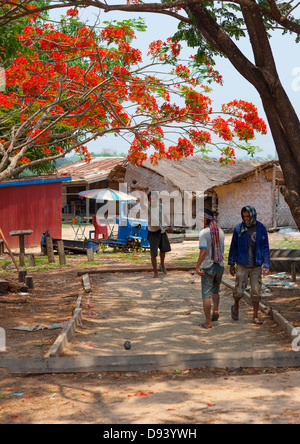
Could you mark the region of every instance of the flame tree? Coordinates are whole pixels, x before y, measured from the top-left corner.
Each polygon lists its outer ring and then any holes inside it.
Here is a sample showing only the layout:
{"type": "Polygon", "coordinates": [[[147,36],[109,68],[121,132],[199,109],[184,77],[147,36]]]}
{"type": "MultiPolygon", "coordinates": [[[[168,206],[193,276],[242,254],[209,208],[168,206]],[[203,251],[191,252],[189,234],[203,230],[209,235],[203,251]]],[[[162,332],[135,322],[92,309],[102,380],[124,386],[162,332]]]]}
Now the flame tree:
{"type": "Polygon", "coordinates": [[[255,137],[255,132],[266,133],[266,126],[253,104],[240,100],[235,100],[223,105],[221,110],[214,111],[209,95],[211,82],[221,82],[221,78],[207,59],[197,63],[195,56],[186,62],[181,61],[181,45],[170,38],[167,42],[155,41],[150,45],[148,55],[151,61],[147,65],[143,65],[141,52],[132,45],[136,36],[136,21],[107,23],[102,29],[90,28],[79,21],[77,8],[70,8],[67,13],[68,18],[57,25],[42,21],[32,9],[27,24],[13,37],[17,39],[15,54],[4,45],[0,50],[6,78],[6,90],[0,93],[0,181],[19,174],[28,167],[35,172],[49,171],[55,167],[55,161],[72,151],[78,152],[89,162],[90,156],[86,145],[90,141],[112,132],[129,141],[128,159],[134,164],[141,165],[148,155],[153,163],[163,158],[179,160],[196,152],[207,153],[212,143],[220,149],[220,164],[234,162],[236,148],[241,147],[253,153],[253,147],[247,143],[255,137]]]}

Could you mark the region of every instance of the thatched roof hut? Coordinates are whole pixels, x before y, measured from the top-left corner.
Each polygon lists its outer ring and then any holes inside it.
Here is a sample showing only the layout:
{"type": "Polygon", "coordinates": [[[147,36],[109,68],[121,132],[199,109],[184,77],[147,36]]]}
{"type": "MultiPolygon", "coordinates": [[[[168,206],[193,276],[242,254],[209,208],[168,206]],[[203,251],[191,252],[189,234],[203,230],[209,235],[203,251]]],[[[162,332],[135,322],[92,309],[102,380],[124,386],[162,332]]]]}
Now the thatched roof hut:
{"type": "MultiPolygon", "coordinates": [[[[247,172],[260,164],[260,162],[249,160],[238,160],[235,165],[221,166],[217,159],[205,158],[198,156],[193,156],[179,161],[165,160],[159,161],[158,165],[153,165],[148,161],[144,162],[142,167],[133,166],[127,161],[125,161],[115,167],[111,172],[108,179],[110,188],[119,188],[120,184],[124,184],[126,187],[125,192],[132,193],[139,191],[146,193],[150,191],[164,192],[173,198],[176,193],[180,196],[179,200],[182,201],[186,192],[193,198],[191,214],[194,221],[199,207],[197,199],[201,196],[202,202],[201,206],[212,208],[214,204],[211,193],[206,193],[207,189],[227,181],[236,176],[247,172]]],[[[180,222],[180,217],[174,217],[183,214],[185,207],[180,201],[177,206],[171,201],[171,222],[173,226],[186,226],[182,218],[182,222],[180,222]],[[173,221],[176,219],[177,223],[173,221]]]]}
{"type": "Polygon", "coordinates": [[[284,184],[283,174],[280,166],[277,160],[268,161],[263,163],[248,171],[235,176],[206,190],[206,193],[211,195],[216,209],[219,214],[218,222],[224,228],[231,229],[242,220],[240,213],[242,208],[247,205],[255,206],[259,219],[268,229],[289,226],[295,227],[296,225],[289,208],[280,191],[280,186],[284,184]]]}
{"type": "Polygon", "coordinates": [[[144,162],[142,167],[133,166],[127,160],[115,167],[111,172],[109,176],[109,183],[127,183],[129,192],[139,189],[151,191],[156,190],[177,189],[181,191],[189,191],[193,192],[200,191],[204,192],[208,189],[214,186],[222,183],[236,176],[248,172],[261,163],[253,160],[238,160],[235,165],[220,166],[218,159],[206,158],[198,156],[193,156],[179,161],[165,160],[159,161],[158,165],[152,165],[148,160],[144,162]]]}

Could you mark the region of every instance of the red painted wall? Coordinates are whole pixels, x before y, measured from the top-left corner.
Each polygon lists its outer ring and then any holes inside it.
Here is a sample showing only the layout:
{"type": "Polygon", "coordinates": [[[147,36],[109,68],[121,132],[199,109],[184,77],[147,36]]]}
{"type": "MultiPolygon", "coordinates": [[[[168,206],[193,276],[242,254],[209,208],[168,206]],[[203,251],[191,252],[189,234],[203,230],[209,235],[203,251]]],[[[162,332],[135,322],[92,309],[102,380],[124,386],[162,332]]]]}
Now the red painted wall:
{"type": "Polygon", "coordinates": [[[55,183],[37,184],[17,186],[0,187],[0,227],[10,247],[16,249],[19,245],[19,241],[18,237],[9,236],[9,232],[15,230],[33,230],[33,234],[25,236],[25,247],[36,246],[40,244],[41,238],[44,231],[48,228],[52,237],[57,238],[61,238],[62,212],[62,182],[55,183]]]}

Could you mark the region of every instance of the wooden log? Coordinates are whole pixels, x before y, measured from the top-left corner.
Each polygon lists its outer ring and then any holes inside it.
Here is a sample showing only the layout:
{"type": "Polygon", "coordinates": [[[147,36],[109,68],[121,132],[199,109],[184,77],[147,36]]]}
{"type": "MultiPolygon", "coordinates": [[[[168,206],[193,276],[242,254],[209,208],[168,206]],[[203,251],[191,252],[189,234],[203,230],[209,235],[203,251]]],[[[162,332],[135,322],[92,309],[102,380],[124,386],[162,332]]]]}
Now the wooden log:
{"type": "Polygon", "coordinates": [[[49,357],[49,352],[45,358],[0,358],[0,368],[7,368],[9,373],[18,374],[34,374],[96,372],[119,372],[159,370],[170,370],[179,369],[183,370],[189,368],[214,368],[223,369],[227,367],[232,368],[244,367],[245,368],[288,368],[292,367],[296,368],[300,368],[300,353],[291,351],[281,352],[223,352],[184,354],[174,353],[155,355],[100,356],[76,356],[60,357],[58,353],[53,356],[49,357]]]}
{"type": "Polygon", "coordinates": [[[85,292],[89,293],[90,291],[91,293],[91,288],[89,276],[90,275],[86,274],[82,276],[82,280],[85,292]]]}
{"type": "Polygon", "coordinates": [[[34,288],[33,277],[34,276],[26,276],[25,279],[25,285],[27,285],[28,289],[30,289],[34,288]]]}
{"type": "Polygon", "coordinates": [[[48,262],[51,263],[55,263],[54,251],[53,246],[53,239],[50,237],[46,237],[47,254],[48,258],[48,262]]]}
{"type": "Polygon", "coordinates": [[[50,357],[52,359],[61,355],[68,344],[72,339],[76,331],[76,327],[82,323],[82,309],[78,307],[75,311],[74,315],[70,321],[65,329],[63,330],[47,353],[45,357],[50,357]]]}
{"type": "Polygon", "coordinates": [[[27,274],[27,271],[25,270],[20,270],[18,273],[18,282],[25,282],[25,278],[27,274]]]}
{"type": "Polygon", "coordinates": [[[94,253],[92,248],[88,248],[90,249],[87,249],[87,257],[89,262],[94,261],[94,253]]]}
{"type": "Polygon", "coordinates": [[[7,291],[8,290],[9,282],[7,280],[1,279],[0,280],[0,293],[3,293],[7,291]]]}
{"type": "MultiPolygon", "coordinates": [[[[115,266],[114,268],[110,267],[110,268],[107,267],[95,270],[93,269],[83,271],[79,271],[77,272],[77,276],[82,276],[85,274],[90,274],[123,273],[135,273],[142,272],[140,273],[152,272],[153,268],[150,266],[138,266],[130,268],[126,267],[117,267],[115,266]]],[[[191,266],[166,266],[166,270],[169,271],[180,271],[191,272],[195,270],[196,269],[191,266]]]]}
{"type": "Polygon", "coordinates": [[[60,241],[57,241],[57,246],[58,250],[59,260],[60,265],[66,265],[66,261],[64,248],[64,244],[62,240],[58,240],[60,241]]]}
{"type": "Polygon", "coordinates": [[[8,280],[9,285],[8,286],[8,291],[14,292],[17,291],[17,292],[20,291],[20,292],[24,291],[24,292],[28,290],[28,286],[24,283],[19,283],[14,281],[8,280]]]}
{"type": "Polygon", "coordinates": [[[30,267],[34,267],[36,266],[34,254],[28,254],[28,258],[29,264],[30,267]]]}

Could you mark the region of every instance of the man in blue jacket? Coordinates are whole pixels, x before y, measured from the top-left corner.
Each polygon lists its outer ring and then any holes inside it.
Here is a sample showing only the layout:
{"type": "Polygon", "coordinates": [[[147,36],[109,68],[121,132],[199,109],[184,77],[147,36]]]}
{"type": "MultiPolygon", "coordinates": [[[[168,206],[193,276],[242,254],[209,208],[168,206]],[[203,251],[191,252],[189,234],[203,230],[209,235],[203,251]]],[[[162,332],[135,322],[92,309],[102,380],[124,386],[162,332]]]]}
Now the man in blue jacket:
{"type": "Polygon", "coordinates": [[[251,294],[254,312],[252,321],[256,324],[262,324],[262,320],[258,316],[259,303],[261,299],[262,278],[262,274],[265,276],[269,274],[270,262],[270,256],[268,236],[267,231],[264,225],[256,219],[256,209],[250,206],[246,206],[242,208],[241,214],[243,221],[235,227],[231,243],[228,262],[230,266],[230,274],[236,277],[235,289],[233,295],[235,302],[231,309],[231,315],[233,320],[238,321],[239,317],[239,303],[246,289],[249,277],[250,278],[251,294]]]}

